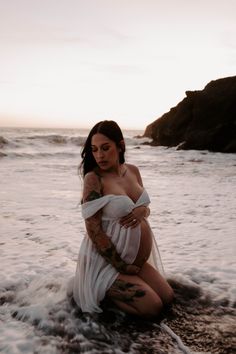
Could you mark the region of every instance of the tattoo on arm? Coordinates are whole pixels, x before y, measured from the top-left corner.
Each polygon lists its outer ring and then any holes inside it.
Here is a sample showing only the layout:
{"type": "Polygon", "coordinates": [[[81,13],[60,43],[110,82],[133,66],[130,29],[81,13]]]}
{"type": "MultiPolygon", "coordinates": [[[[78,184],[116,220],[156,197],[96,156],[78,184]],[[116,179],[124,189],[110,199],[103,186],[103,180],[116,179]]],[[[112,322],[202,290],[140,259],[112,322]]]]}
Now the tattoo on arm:
{"type": "Polygon", "coordinates": [[[99,198],[102,197],[102,191],[101,193],[102,188],[101,183],[98,177],[95,173],[91,172],[87,174],[84,179],[83,194],[83,202],[86,202],[94,200],[99,198]]]}
{"type": "Polygon", "coordinates": [[[92,190],[84,200],[84,202],[86,202],[94,200],[100,198],[102,196],[101,193],[98,192],[94,190],[92,190]]]}
{"type": "Polygon", "coordinates": [[[110,296],[118,300],[120,300],[127,303],[129,302],[133,302],[136,298],[139,298],[145,296],[145,290],[144,290],[137,284],[130,283],[120,279],[117,279],[113,284],[108,291],[108,296],[110,296]]]}
{"type": "Polygon", "coordinates": [[[109,263],[120,272],[124,272],[126,267],[126,263],[122,260],[110,238],[105,233],[102,229],[101,224],[101,211],[100,211],[93,216],[87,219],[85,222],[88,234],[96,248],[99,254],[109,263]]]}
{"type": "MultiPolygon", "coordinates": [[[[102,229],[101,220],[102,211],[100,210],[94,215],[86,220],[85,222],[88,234],[96,248],[99,254],[109,263],[113,266],[120,272],[125,272],[126,267],[126,263],[122,260],[110,238],[106,234],[102,229]]],[[[84,202],[91,201],[98,198],[102,197],[102,189],[101,182],[98,176],[93,172],[86,174],[84,181],[83,200],[84,202]]]]}

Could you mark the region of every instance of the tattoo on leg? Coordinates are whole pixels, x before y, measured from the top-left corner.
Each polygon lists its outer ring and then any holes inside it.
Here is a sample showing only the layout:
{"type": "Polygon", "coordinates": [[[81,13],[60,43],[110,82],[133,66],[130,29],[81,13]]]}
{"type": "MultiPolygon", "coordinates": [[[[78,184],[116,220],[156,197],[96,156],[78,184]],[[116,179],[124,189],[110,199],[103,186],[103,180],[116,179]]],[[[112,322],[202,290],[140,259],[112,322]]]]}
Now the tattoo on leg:
{"type": "Polygon", "coordinates": [[[141,289],[139,285],[128,282],[121,280],[116,280],[108,291],[108,296],[112,297],[118,300],[120,300],[124,302],[132,302],[136,299],[134,298],[139,298],[145,296],[145,290],[141,289]]]}

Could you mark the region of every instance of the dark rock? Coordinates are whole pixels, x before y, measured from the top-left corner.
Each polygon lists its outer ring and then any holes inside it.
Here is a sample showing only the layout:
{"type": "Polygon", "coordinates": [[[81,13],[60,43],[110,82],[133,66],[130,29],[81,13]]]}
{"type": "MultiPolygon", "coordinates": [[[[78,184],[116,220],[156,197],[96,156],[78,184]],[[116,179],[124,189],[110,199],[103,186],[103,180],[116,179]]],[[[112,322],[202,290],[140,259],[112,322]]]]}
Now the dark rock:
{"type": "Polygon", "coordinates": [[[153,139],[151,145],[156,146],[165,146],[172,147],[176,146],[180,149],[188,149],[207,150],[219,152],[236,153],[236,76],[211,81],[203,90],[195,91],[186,91],[186,97],[175,107],[158,119],[147,126],[144,133],[144,137],[148,137],[153,139]]]}

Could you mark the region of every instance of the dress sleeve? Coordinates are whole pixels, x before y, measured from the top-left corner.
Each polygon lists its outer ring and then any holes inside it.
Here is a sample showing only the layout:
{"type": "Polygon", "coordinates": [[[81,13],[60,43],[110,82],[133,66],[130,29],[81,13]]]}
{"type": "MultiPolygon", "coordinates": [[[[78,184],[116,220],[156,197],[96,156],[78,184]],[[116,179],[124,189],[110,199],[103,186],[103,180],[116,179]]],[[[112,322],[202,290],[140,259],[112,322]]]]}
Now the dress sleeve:
{"type": "Polygon", "coordinates": [[[86,219],[94,215],[95,214],[106,205],[109,201],[109,196],[103,196],[103,197],[90,201],[86,202],[81,205],[82,213],[83,218],[86,219]]]}

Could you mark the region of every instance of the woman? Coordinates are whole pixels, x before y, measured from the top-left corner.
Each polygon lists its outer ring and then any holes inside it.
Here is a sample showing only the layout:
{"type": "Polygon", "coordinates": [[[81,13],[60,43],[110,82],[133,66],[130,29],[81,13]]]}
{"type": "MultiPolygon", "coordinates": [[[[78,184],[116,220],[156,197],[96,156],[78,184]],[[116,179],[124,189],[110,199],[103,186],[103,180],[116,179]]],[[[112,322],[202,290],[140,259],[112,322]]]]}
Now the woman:
{"type": "Polygon", "coordinates": [[[143,186],[141,177],[138,168],[133,165],[125,163],[125,145],[122,133],[116,122],[104,120],[96,124],[89,133],[82,152],[82,161],[81,165],[84,182],[82,202],[82,214],[84,218],[87,231],[80,248],[76,273],[73,289],[73,297],[80,308],[85,312],[101,312],[100,303],[105,297],[109,298],[122,310],[128,313],[149,318],[158,315],[164,306],[170,304],[173,298],[173,290],[155,267],[155,262],[159,255],[154,253],[156,247],[154,238],[147,220],[150,212],[148,206],[150,202],[148,195],[143,186]]]}

